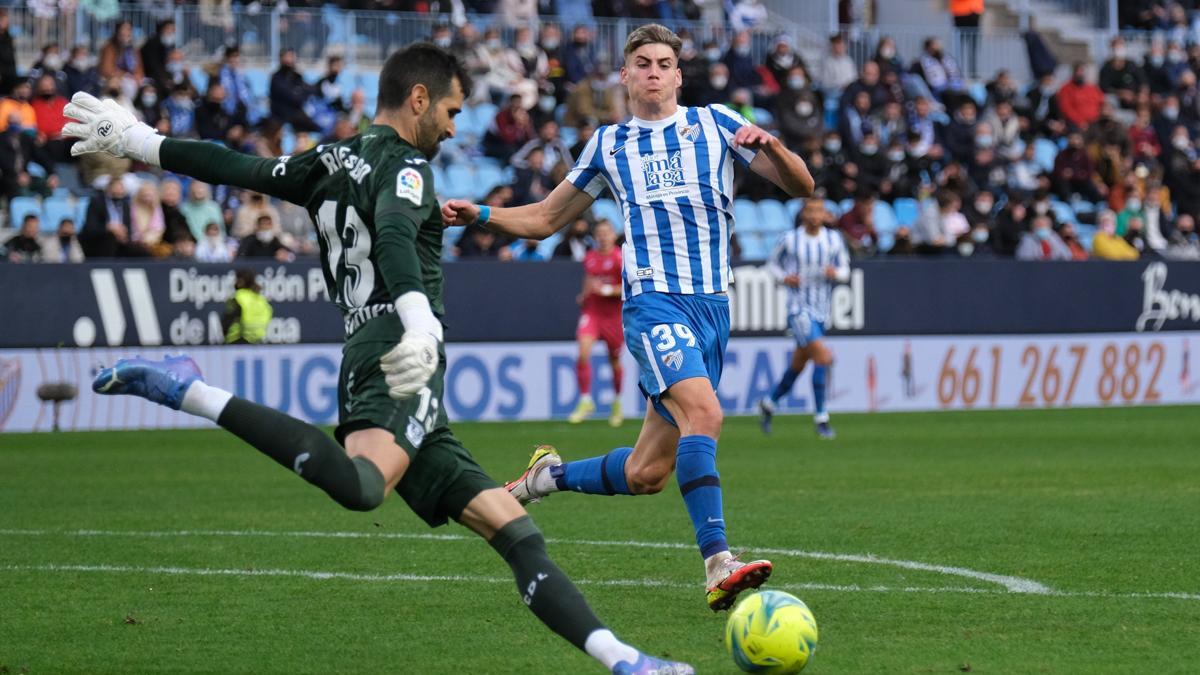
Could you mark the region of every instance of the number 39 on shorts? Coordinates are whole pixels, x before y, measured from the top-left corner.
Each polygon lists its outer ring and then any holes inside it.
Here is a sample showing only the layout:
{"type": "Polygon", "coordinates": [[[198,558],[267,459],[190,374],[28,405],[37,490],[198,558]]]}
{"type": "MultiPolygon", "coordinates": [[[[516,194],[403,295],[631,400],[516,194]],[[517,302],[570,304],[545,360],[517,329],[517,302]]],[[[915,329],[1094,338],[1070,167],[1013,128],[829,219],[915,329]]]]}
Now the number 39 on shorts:
{"type": "Polygon", "coordinates": [[[693,333],[689,327],[679,323],[671,324],[661,324],[657,325],[651,330],[651,334],[657,341],[655,346],[658,351],[664,352],[670,350],[676,346],[676,337],[686,343],[688,347],[696,347],[696,339],[693,333]]]}

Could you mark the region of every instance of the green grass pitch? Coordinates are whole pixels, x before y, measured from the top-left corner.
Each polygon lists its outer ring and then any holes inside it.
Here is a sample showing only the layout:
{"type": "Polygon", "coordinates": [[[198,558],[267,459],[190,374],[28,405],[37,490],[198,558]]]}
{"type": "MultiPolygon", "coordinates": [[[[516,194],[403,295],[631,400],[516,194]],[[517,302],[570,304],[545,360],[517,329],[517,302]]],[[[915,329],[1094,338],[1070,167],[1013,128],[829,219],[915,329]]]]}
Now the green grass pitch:
{"type": "MultiPolygon", "coordinates": [[[[719,455],[732,545],[754,557],[768,551],[777,568],[769,586],[794,592],[810,605],[821,627],[821,643],[808,673],[1195,673],[1200,654],[1200,408],[1158,408],[836,416],[837,441],[818,443],[807,417],[781,417],[773,437],[762,437],[753,418],[728,420],[719,455]]],[[[226,433],[206,431],[0,435],[0,672],[429,673],[597,673],[591,661],[545,630],[522,606],[506,567],[487,546],[456,525],[431,532],[395,498],[373,513],[353,514],[226,433]]],[[[621,636],[646,651],[691,661],[702,674],[735,672],[721,642],[724,619],[704,606],[700,561],[674,484],[661,495],[640,498],[557,495],[530,509],[561,566],[576,579],[600,616],[621,636]]],[[[633,441],[637,423],[613,431],[599,421],[576,427],[557,423],[459,424],[458,433],[494,477],[518,474],[535,442],[553,442],[571,459],[633,441]]]]}

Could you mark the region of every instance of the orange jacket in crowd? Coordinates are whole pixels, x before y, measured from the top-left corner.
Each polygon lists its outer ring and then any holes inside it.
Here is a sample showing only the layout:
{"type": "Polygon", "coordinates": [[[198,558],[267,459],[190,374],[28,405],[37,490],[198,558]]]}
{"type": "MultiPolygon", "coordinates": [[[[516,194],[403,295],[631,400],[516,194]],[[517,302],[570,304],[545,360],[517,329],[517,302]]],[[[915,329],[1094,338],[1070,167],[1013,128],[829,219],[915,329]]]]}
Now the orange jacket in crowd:
{"type": "Polygon", "coordinates": [[[1101,90],[1095,84],[1085,83],[1077,86],[1073,81],[1069,81],[1060,88],[1057,95],[1057,102],[1063,117],[1075,127],[1081,129],[1085,128],[1099,118],[1104,96],[1101,90]]]}
{"type": "Polygon", "coordinates": [[[950,0],[950,11],[953,17],[959,17],[977,14],[981,16],[984,12],[984,0],[950,0]]]}

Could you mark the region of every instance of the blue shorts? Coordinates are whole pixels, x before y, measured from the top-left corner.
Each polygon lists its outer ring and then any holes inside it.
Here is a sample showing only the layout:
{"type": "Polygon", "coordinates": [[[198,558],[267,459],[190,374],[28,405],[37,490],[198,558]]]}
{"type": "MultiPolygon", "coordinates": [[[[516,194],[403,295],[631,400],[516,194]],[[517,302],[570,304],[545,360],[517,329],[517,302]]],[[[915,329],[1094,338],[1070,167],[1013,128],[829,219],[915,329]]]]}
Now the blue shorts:
{"type": "Polygon", "coordinates": [[[671,423],[676,423],[661,402],[661,396],[675,383],[689,378],[708,377],[715,391],[719,383],[730,332],[729,300],[727,296],[711,294],[677,294],[650,292],[628,298],[624,303],[622,318],[626,344],[639,365],[639,387],[651,401],[656,411],[671,423]]]}
{"type": "Polygon", "coordinates": [[[788,324],[798,347],[803,348],[824,337],[825,333],[824,322],[813,318],[808,312],[799,312],[788,316],[788,324]]]}

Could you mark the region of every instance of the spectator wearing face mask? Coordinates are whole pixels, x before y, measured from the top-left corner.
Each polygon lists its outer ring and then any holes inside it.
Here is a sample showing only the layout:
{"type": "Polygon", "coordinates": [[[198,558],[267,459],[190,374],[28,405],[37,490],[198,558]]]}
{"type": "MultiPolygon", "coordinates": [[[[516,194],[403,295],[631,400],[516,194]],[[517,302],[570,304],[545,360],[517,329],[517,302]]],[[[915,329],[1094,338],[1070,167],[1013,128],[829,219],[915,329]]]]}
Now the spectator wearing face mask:
{"type": "Polygon", "coordinates": [[[9,262],[22,263],[43,262],[43,248],[39,238],[39,217],[34,214],[28,214],[24,218],[17,234],[9,239],[4,245],[7,252],[9,262]]]}
{"type": "Polygon", "coordinates": [[[889,36],[882,36],[879,41],[873,60],[879,67],[881,75],[893,72],[898,74],[903,73],[904,69],[903,63],[898,55],[894,39],[889,36]]]}
{"type": "Polygon", "coordinates": [[[1085,200],[1094,202],[1103,200],[1107,195],[1107,187],[1100,181],[1095,168],[1095,164],[1084,146],[1082,134],[1073,131],[1068,138],[1068,146],[1057,154],[1053,170],[1054,191],[1062,201],[1070,201],[1073,195],[1079,194],[1085,200]]]}
{"type": "Polygon", "coordinates": [[[791,75],[793,68],[799,67],[803,72],[807,73],[807,67],[800,55],[795,51],[791,37],[786,34],[781,34],[775,38],[771,51],[765,59],[764,65],[775,81],[781,85],[785,85],[786,81],[791,75]]]}
{"type": "Polygon", "coordinates": [[[617,89],[608,81],[608,71],[606,66],[600,64],[595,72],[575,85],[568,97],[563,122],[567,127],[578,127],[586,120],[596,120],[601,124],[612,124],[619,121],[621,114],[617,89]]]}
{"type": "Polygon", "coordinates": [[[1017,248],[1015,257],[1019,260],[1047,261],[1072,260],[1072,253],[1065,243],[1053,229],[1051,219],[1045,216],[1035,216],[1033,220],[1031,230],[1023,235],[1017,248]]]}
{"type": "Polygon", "coordinates": [[[1122,108],[1132,109],[1139,91],[1147,84],[1142,70],[1128,59],[1128,52],[1124,39],[1117,37],[1111,41],[1110,56],[1100,69],[1099,85],[1102,92],[1116,96],[1122,108]]]}
{"type": "Polygon", "coordinates": [[[316,92],[332,110],[343,113],[346,109],[346,104],[339,79],[344,68],[344,59],[339,55],[328,56],[326,73],[315,85],[316,92]]]}
{"type": "Polygon", "coordinates": [[[9,95],[0,101],[0,132],[5,131],[14,120],[18,128],[33,130],[37,128],[37,117],[36,112],[31,102],[32,94],[32,84],[27,80],[21,80],[14,85],[9,95]]]}
{"type": "Polygon", "coordinates": [[[830,52],[822,59],[817,71],[817,79],[821,86],[828,92],[842,90],[856,79],[856,69],[853,59],[848,55],[844,39],[839,35],[835,35],[830,38],[830,52]]]}
{"type": "Polygon", "coordinates": [[[571,83],[578,83],[594,71],[599,64],[597,60],[596,53],[592,40],[592,34],[591,29],[583,25],[573,27],[570,43],[563,49],[563,65],[567,81],[571,83]]]}
{"type": "Polygon", "coordinates": [[[868,188],[860,188],[854,198],[854,205],[838,220],[838,228],[841,232],[851,256],[856,259],[873,256],[877,249],[878,237],[874,224],[874,218],[875,196],[873,191],[868,188]]]}
{"type": "Polygon", "coordinates": [[[1168,238],[1168,245],[1164,253],[1167,258],[1178,260],[1200,260],[1200,234],[1196,233],[1194,216],[1184,212],[1177,217],[1174,230],[1168,238]]]}
{"type": "Polygon", "coordinates": [[[961,104],[951,120],[947,123],[939,127],[939,141],[953,158],[961,162],[967,162],[972,159],[976,145],[975,132],[977,121],[977,112],[976,105],[971,101],[966,101],[961,104]]]}
{"type": "Polygon", "coordinates": [[[1056,97],[1059,108],[1063,116],[1072,129],[1082,131],[1099,118],[1104,96],[1100,88],[1088,81],[1084,64],[1078,63],[1074,66],[1071,80],[1060,88],[1056,97]]]}
{"type": "Polygon", "coordinates": [[[35,113],[37,134],[44,139],[46,152],[58,162],[69,161],[69,142],[62,139],[61,130],[66,120],[63,111],[68,101],[60,94],[53,77],[49,74],[44,74],[37,80],[37,97],[30,103],[35,113]]]}
{"type": "Polygon", "coordinates": [[[1142,65],[1143,77],[1153,95],[1164,95],[1172,88],[1173,82],[1167,68],[1165,47],[1160,40],[1154,40],[1146,54],[1142,65]]]}
{"type": "Polygon", "coordinates": [[[1103,210],[1097,218],[1098,231],[1093,238],[1092,246],[1093,256],[1098,259],[1107,260],[1135,260],[1139,258],[1137,250],[1126,242],[1117,232],[1116,218],[1110,210],[1103,210]]]}
{"type": "Polygon", "coordinates": [[[65,217],[60,222],[55,233],[42,239],[42,248],[43,262],[50,263],[76,263],[83,262],[85,258],[82,248],[76,235],[76,228],[74,220],[65,217]]]}
{"type": "Polygon", "coordinates": [[[222,234],[221,229],[217,222],[213,221],[205,225],[202,238],[197,242],[195,250],[195,259],[200,262],[226,263],[231,261],[236,246],[222,234]]]}
{"type": "Polygon", "coordinates": [[[275,231],[276,227],[269,216],[263,215],[258,218],[255,231],[239,241],[237,258],[272,258],[278,262],[289,262],[294,260],[294,255],[281,240],[275,231]]]}
{"type": "Polygon", "coordinates": [[[1116,221],[1115,234],[1120,237],[1125,236],[1129,229],[1129,224],[1131,220],[1135,218],[1144,223],[1146,216],[1145,205],[1142,198],[1142,192],[1135,187],[1127,196],[1123,207],[1116,217],[1116,221]]]}
{"type": "Polygon", "coordinates": [[[72,48],[70,61],[63,67],[63,71],[66,76],[68,92],[77,92],[82,91],[94,95],[98,93],[100,88],[100,78],[91,58],[89,48],[82,45],[72,48]]]}
{"type": "Polygon", "coordinates": [[[169,120],[166,115],[164,107],[159,98],[157,89],[153,85],[147,84],[142,87],[134,104],[137,115],[148,125],[155,128],[160,134],[168,134],[171,130],[169,120]]]}
{"type": "Polygon", "coordinates": [[[750,33],[744,30],[736,33],[731,42],[729,50],[721,57],[728,70],[730,87],[735,88],[755,88],[761,84],[761,79],[756,69],[751,54],[750,33]]]}
{"type": "Polygon", "coordinates": [[[145,72],[145,76],[151,80],[158,95],[163,98],[168,94],[171,88],[170,74],[167,69],[168,58],[176,43],[176,27],[173,19],[165,19],[158,23],[155,33],[145,41],[140,50],[141,61],[145,72]]]}
{"type": "Polygon", "coordinates": [[[48,75],[53,79],[57,91],[60,95],[69,96],[73,93],[69,87],[67,75],[63,69],[64,62],[60,47],[55,43],[49,43],[43,46],[40,56],[27,73],[28,80],[38,83],[42,77],[48,75]]]}
{"type": "Polygon", "coordinates": [[[802,66],[796,65],[788,70],[784,79],[784,87],[775,100],[775,117],[783,138],[789,148],[798,151],[805,149],[821,136],[823,129],[824,103],[822,95],[812,87],[806,72],[802,66]]]}
{"type": "Polygon", "coordinates": [[[707,84],[701,94],[699,105],[703,106],[718,103],[724,103],[729,101],[733,89],[730,83],[729,70],[725,64],[720,62],[709,65],[707,84]]]}

